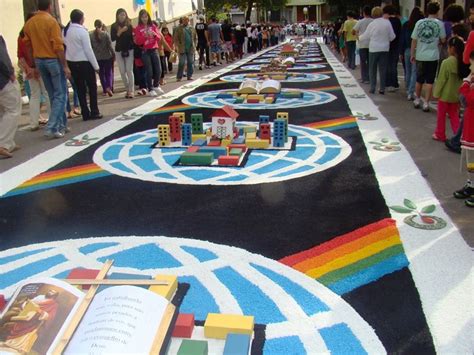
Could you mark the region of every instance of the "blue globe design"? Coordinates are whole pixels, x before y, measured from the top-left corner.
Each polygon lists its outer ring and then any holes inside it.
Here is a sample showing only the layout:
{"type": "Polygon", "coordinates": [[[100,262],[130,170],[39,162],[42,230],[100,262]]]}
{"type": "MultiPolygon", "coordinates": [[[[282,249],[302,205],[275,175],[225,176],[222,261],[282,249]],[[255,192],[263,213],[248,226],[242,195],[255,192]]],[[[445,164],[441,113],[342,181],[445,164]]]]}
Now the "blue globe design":
{"type": "MultiPolygon", "coordinates": [[[[304,77],[301,77],[291,76],[284,80],[278,80],[281,82],[310,82],[321,81],[325,80],[330,79],[330,76],[323,74],[318,74],[306,73],[304,77]]],[[[245,74],[234,74],[232,75],[227,75],[220,78],[220,80],[230,82],[241,82],[245,80],[246,79],[245,74]]]]}
{"type": "MultiPolygon", "coordinates": [[[[183,147],[151,149],[151,145],[157,141],[157,130],[153,129],[123,137],[109,142],[98,148],[95,153],[93,159],[95,163],[105,170],[120,176],[147,181],[197,185],[232,185],[270,183],[292,179],[316,173],[331,168],[347,158],[351,153],[351,146],[341,138],[331,133],[302,126],[289,125],[289,136],[296,136],[295,150],[252,150],[244,167],[200,166],[181,166],[176,164],[182,153],[187,149],[183,147]]],[[[239,122],[237,126],[252,125],[257,125],[253,122],[239,122]]],[[[204,128],[210,127],[209,122],[204,128]]]]}
{"type": "MultiPolygon", "coordinates": [[[[321,69],[326,67],[326,65],[322,64],[304,64],[306,65],[301,64],[299,65],[297,64],[293,67],[287,69],[290,71],[296,70],[311,69],[321,69]]],[[[240,69],[251,70],[261,70],[262,65],[260,64],[255,64],[251,65],[245,65],[240,68],[240,69]]]]}
{"type": "MultiPolygon", "coordinates": [[[[279,109],[303,107],[315,105],[319,105],[328,103],[337,99],[337,97],[329,93],[321,91],[300,90],[303,94],[303,98],[283,98],[279,97],[274,104],[258,103],[253,104],[245,103],[235,104],[235,98],[216,98],[221,93],[227,93],[236,90],[217,90],[199,93],[188,96],[182,99],[183,103],[191,106],[209,108],[219,108],[228,105],[236,109],[251,109],[255,110],[270,109],[279,109]]],[[[282,92],[289,91],[295,91],[288,89],[282,89],[282,92]]]]}
{"type": "MultiPolygon", "coordinates": [[[[0,264],[2,271],[0,282],[0,294],[12,295],[20,282],[40,277],[66,278],[71,269],[79,267],[99,270],[106,259],[115,260],[111,272],[153,276],[160,274],[178,275],[178,282],[190,284],[179,309],[183,313],[194,313],[196,321],[204,321],[208,313],[220,313],[254,315],[256,324],[266,325],[263,350],[265,354],[312,354],[324,352],[360,354],[373,353],[385,353],[385,349],[373,330],[352,307],[336,294],[309,277],[276,261],[237,248],[192,239],[126,236],[80,239],[39,244],[0,252],[0,264]]],[[[219,344],[208,338],[210,354],[223,345],[223,341],[219,344]]],[[[181,341],[173,337],[169,351],[178,347],[181,341]]]]}
{"type": "MultiPolygon", "coordinates": [[[[303,63],[318,62],[324,60],[321,58],[303,58],[297,57],[296,59],[296,63],[303,63]]],[[[256,59],[251,62],[253,63],[269,63],[267,62],[270,60],[266,59],[261,58],[263,59],[256,59]]]]}

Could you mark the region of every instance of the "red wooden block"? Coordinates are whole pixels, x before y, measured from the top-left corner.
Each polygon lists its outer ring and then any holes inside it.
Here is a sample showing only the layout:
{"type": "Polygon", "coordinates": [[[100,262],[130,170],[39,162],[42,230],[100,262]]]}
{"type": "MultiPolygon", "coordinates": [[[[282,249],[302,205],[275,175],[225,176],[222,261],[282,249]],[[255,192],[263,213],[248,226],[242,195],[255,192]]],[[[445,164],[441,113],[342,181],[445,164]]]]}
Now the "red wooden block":
{"type": "MultiPolygon", "coordinates": [[[[98,274],[101,270],[88,269],[80,268],[76,268],[72,270],[71,270],[66,279],[95,279],[98,274]]],[[[83,285],[81,289],[86,290],[90,288],[90,285],[83,285]]]]}
{"type": "Polygon", "coordinates": [[[218,159],[218,163],[219,165],[223,165],[238,166],[240,158],[239,156],[220,156],[218,159]]]}
{"type": "Polygon", "coordinates": [[[258,99],[247,99],[246,103],[253,104],[259,103],[261,101],[258,99]]]}
{"type": "Polygon", "coordinates": [[[190,338],[191,338],[194,326],[194,314],[187,314],[179,313],[172,334],[173,337],[190,338]]]}
{"type": "Polygon", "coordinates": [[[185,151],[187,152],[194,153],[198,152],[198,151],[200,147],[198,146],[191,146],[185,151]]]}
{"type": "Polygon", "coordinates": [[[244,144],[232,144],[228,145],[228,147],[229,151],[234,148],[241,149],[243,153],[246,152],[247,148],[248,147],[244,144]]]}
{"type": "Polygon", "coordinates": [[[220,146],[221,144],[222,143],[218,140],[212,140],[206,145],[209,146],[220,146]]]}
{"type": "Polygon", "coordinates": [[[6,303],[5,296],[1,294],[0,295],[0,312],[2,312],[6,305],[6,303]]]}

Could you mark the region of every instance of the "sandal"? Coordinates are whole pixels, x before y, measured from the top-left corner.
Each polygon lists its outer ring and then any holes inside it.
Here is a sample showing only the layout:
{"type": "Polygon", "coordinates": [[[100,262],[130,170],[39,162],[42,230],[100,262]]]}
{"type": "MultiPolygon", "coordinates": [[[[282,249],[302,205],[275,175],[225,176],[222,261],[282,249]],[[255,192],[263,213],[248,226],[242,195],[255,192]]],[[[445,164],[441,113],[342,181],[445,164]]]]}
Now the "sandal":
{"type": "Polygon", "coordinates": [[[0,147],[0,159],[4,159],[13,157],[13,155],[6,149],[2,147],[0,147]]]}
{"type": "Polygon", "coordinates": [[[40,125],[44,125],[47,124],[48,120],[48,118],[43,117],[40,115],[38,122],[40,125]]]}
{"type": "Polygon", "coordinates": [[[74,107],[73,111],[72,111],[75,115],[80,116],[81,116],[81,112],[79,108],[78,107],[74,107]]]}

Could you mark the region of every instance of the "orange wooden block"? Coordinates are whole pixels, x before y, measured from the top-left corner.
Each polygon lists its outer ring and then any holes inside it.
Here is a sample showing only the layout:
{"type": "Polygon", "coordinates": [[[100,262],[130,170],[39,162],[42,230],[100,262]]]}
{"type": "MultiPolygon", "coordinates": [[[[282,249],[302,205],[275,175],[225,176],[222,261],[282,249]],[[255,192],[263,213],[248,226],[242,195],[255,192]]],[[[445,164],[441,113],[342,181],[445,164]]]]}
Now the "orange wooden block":
{"type": "Polygon", "coordinates": [[[200,147],[198,146],[191,146],[185,151],[193,153],[199,152],[198,151],[200,147]]]}
{"type": "Polygon", "coordinates": [[[171,336],[176,337],[187,338],[191,338],[194,327],[194,314],[187,314],[179,313],[176,321],[174,329],[171,336]]]}
{"type": "Polygon", "coordinates": [[[2,312],[6,305],[6,303],[5,296],[1,294],[0,295],[0,312],[2,312]]]}
{"type": "MultiPolygon", "coordinates": [[[[100,270],[89,269],[81,268],[76,268],[72,270],[71,270],[66,279],[95,279],[98,274],[100,270]]],[[[82,290],[86,290],[90,288],[90,285],[82,285],[82,290]]]]}
{"type": "Polygon", "coordinates": [[[237,166],[239,164],[240,156],[220,156],[218,159],[218,164],[221,165],[237,166]]]}

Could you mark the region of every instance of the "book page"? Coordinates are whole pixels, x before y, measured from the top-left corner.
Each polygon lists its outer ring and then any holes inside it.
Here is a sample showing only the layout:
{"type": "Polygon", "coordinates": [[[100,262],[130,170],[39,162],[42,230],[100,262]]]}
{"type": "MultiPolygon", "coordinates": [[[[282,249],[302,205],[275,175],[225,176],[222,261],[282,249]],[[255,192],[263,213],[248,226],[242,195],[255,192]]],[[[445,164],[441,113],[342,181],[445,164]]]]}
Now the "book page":
{"type": "Polygon", "coordinates": [[[276,80],[268,79],[269,80],[264,80],[261,84],[260,91],[258,92],[263,93],[279,93],[281,90],[281,84],[280,82],[276,80]]]}
{"type": "Polygon", "coordinates": [[[130,286],[117,286],[108,288],[96,295],[64,353],[69,354],[85,353],[90,354],[119,353],[149,353],[166,308],[169,303],[167,299],[152,292],[138,287],[130,286]]]}
{"type": "Polygon", "coordinates": [[[1,315],[0,324],[0,353],[31,353],[46,354],[53,350],[81,302],[84,296],[83,292],[65,282],[49,278],[40,278],[33,281],[28,281],[20,285],[1,315]]]}
{"type": "Polygon", "coordinates": [[[249,94],[258,92],[258,81],[250,79],[245,79],[241,84],[238,90],[238,93],[249,94]]]}

